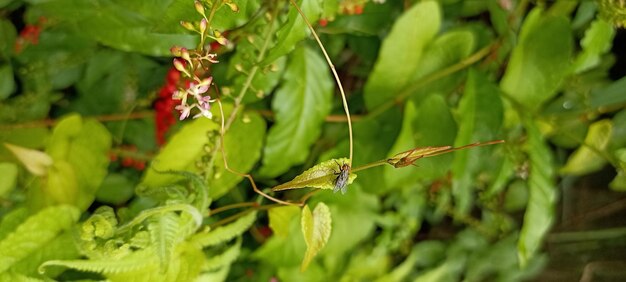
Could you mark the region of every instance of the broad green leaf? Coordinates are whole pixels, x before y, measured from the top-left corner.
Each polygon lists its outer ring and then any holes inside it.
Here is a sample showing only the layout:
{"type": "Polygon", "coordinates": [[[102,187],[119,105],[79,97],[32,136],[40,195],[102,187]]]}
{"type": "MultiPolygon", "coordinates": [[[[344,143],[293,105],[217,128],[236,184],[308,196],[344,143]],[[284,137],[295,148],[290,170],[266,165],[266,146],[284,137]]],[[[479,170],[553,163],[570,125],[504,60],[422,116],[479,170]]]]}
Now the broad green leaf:
{"type": "Polygon", "coordinates": [[[153,26],[157,24],[139,13],[112,1],[99,0],[90,2],[71,0],[55,0],[42,3],[36,6],[42,10],[45,16],[59,21],[84,35],[92,38],[105,45],[125,51],[132,51],[157,56],[170,56],[169,48],[174,45],[189,47],[194,47],[198,40],[198,36],[187,34],[180,34],[186,30],[180,28],[178,33],[164,33],[153,30],[153,26]]]}
{"type": "Polygon", "coordinates": [[[230,246],[224,251],[204,261],[202,268],[203,271],[213,271],[221,268],[228,267],[235,261],[236,261],[240,254],[241,250],[241,243],[242,241],[241,236],[238,236],[236,242],[230,246]]]}
{"type": "MultiPolygon", "coordinates": [[[[458,134],[454,142],[455,147],[478,141],[494,140],[502,124],[503,114],[503,106],[499,95],[499,89],[495,84],[488,80],[486,76],[478,71],[470,70],[464,93],[459,103],[458,121],[459,125],[458,134]]],[[[474,185],[477,181],[476,176],[485,163],[490,160],[489,149],[478,148],[469,150],[456,151],[452,167],[453,178],[452,183],[452,190],[456,209],[459,214],[466,214],[472,208],[474,185]]]]}
{"type": "Polygon", "coordinates": [[[289,235],[290,229],[290,223],[293,217],[297,216],[299,213],[299,208],[294,206],[284,206],[280,207],[273,208],[268,211],[269,222],[269,226],[272,230],[275,236],[286,237],[289,235]]]}
{"type": "MultiPolygon", "coordinates": [[[[439,95],[430,95],[418,106],[417,115],[413,120],[413,137],[415,141],[416,147],[439,146],[452,145],[455,139],[457,126],[443,97],[439,95]]],[[[450,167],[453,157],[452,153],[441,156],[420,160],[415,164],[419,167],[411,167],[403,168],[413,171],[415,176],[411,176],[424,181],[431,181],[445,175],[450,167]]]]}
{"type": "Polygon", "coordinates": [[[321,253],[325,258],[338,260],[342,258],[352,250],[359,247],[370,238],[376,227],[376,218],[380,208],[380,202],[378,197],[372,194],[364,192],[356,182],[350,193],[339,197],[332,193],[328,192],[323,192],[319,193],[312,198],[311,205],[315,202],[324,202],[329,208],[333,217],[332,222],[332,234],[325,248],[321,253]]]}
{"type": "MultiPolygon", "coordinates": [[[[73,259],[77,258],[81,255],[79,251],[75,246],[74,238],[72,232],[63,232],[52,240],[33,253],[27,258],[22,260],[14,265],[13,266],[10,271],[34,276],[38,276],[38,267],[46,261],[56,259],[73,259]]],[[[54,277],[62,272],[62,269],[54,270],[52,269],[48,272],[48,276],[54,277]]]]}
{"type": "MultiPolygon", "coordinates": [[[[411,83],[415,83],[435,73],[460,62],[467,57],[474,51],[478,40],[474,34],[470,29],[461,29],[449,31],[435,38],[426,48],[415,72],[411,75],[412,79],[407,88],[412,88],[411,83]]],[[[445,94],[454,91],[462,82],[465,76],[465,71],[459,71],[436,80],[419,86],[418,90],[410,94],[415,104],[420,104],[422,100],[430,94],[435,93],[445,94]]]]}
{"type": "Polygon", "coordinates": [[[513,52],[500,86],[508,95],[531,111],[536,111],[547,101],[556,95],[557,91],[565,76],[569,73],[572,50],[572,34],[567,18],[560,16],[545,15],[541,8],[534,8],[527,17],[521,29],[519,41],[513,52]]]}
{"type": "Polygon", "coordinates": [[[219,244],[230,240],[244,233],[253,224],[256,219],[257,211],[253,211],[238,219],[234,222],[224,226],[219,227],[213,230],[209,230],[208,232],[202,232],[195,235],[189,240],[203,247],[214,246],[219,244]]]}
{"type": "MultiPolygon", "coordinates": [[[[266,131],[266,125],[264,120],[257,112],[251,111],[240,113],[241,117],[235,119],[224,139],[228,163],[229,167],[240,173],[246,173],[250,171],[260,158],[263,145],[263,141],[266,131]]],[[[213,179],[209,179],[208,186],[212,189],[209,195],[211,198],[216,199],[227,193],[233,187],[243,179],[241,177],[225,170],[223,166],[222,155],[218,151],[215,164],[218,170],[213,179]]]]}
{"type": "Polygon", "coordinates": [[[440,30],[441,14],[437,1],[421,1],[404,13],[394,24],[389,34],[383,42],[377,61],[364,89],[364,97],[367,108],[371,110],[395,97],[399,91],[405,88],[416,71],[425,48],[440,30]]]}
{"type": "Polygon", "coordinates": [[[535,124],[534,121],[529,120],[524,123],[528,136],[528,140],[526,145],[530,160],[529,193],[528,205],[524,216],[524,220],[517,246],[519,263],[521,267],[526,267],[531,259],[537,254],[542,243],[554,220],[555,213],[554,212],[557,199],[557,189],[554,183],[555,172],[552,154],[547,146],[535,124]]]}
{"type": "MultiPolygon", "coordinates": [[[[13,53],[17,34],[16,28],[10,20],[3,17],[0,21],[0,58],[7,58],[13,53]]],[[[11,0],[8,1],[11,2],[11,0]]]]}
{"type": "Polygon", "coordinates": [[[30,212],[27,207],[21,206],[20,207],[16,207],[10,211],[4,214],[3,215],[0,221],[0,241],[4,239],[6,236],[12,232],[30,216],[30,212]]]}
{"type": "Polygon", "coordinates": [[[27,258],[41,248],[47,245],[53,240],[62,232],[71,228],[78,219],[80,213],[78,209],[72,206],[63,205],[45,208],[36,214],[30,217],[20,225],[0,242],[0,273],[5,271],[22,260],[27,258]]]}
{"type": "Polygon", "coordinates": [[[267,264],[277,267],[298,267],[299,264],[303,259],[306,248],[303,237],[299,235],[301,233],[300,212],[297,216],[292,217],[289,223],[289,233],[291,236],[284,237],[278,236],[272,236],[261,246],[252,253],[253,258],[267,264]]]}
{"type": "Polygon", "coordinates": [[[607,22],[601,19],[596,19],[587,30],[584,37],[581,41],[583,52],[580,53],[573,64],[576,73],[583,72],[596,66],[600,63],[601,55],[605,54],[611,48],[615,32],[614,28],[607,22]]]}
{"type": "Polygon", "coordinates": [[[50,199],[52,203],[58,203],[78,206],[79,186],[74,168],[67,161],[59,160],[52,165],[48,171],[43,184],[42,190],[44,193],[45,197],[50,199]]]}
{"type": "Polygon", "coordinates": [[[321,202],[317,204],[312,214],[307,204],[302,210],[301,223],[301,228],[307,248],[301,267],[301,271],[305,271],[312,260],[327,243],[331,233],[332,224],[331,213],[328,207],[323,203],[321,202]]]}
{"type": "Polygon", "coordinates": [[[592,90],[590,97],[590,103],[592,108],[598,108],[615,106],[624,104],[626,101],[626,95],[623,95],[623,91],[626,87],[626,77],[625,77],[613,82],[609,85],[600,89],[596,89],[592,90]]]}
{"type": "Polygon", "coordinates": [[[0,175],[3,175],[0,179],[0,198],[3,198],[15,188],[17,182],[18,170],[18,166],[13,163],[4,162],[0,162],[0,175]]]}
{"type": "Polygon", "coordinates": [[[600,170],[607,162],[606,156],[599,154],[599,152],[605,152],[611,138],[612,132],[612,121],[608,119],[604,119],[596,122],[590,125],[583,144],[572,154],[564,166],[559,172],[563,174],[583,175],[600,170]]]}
{"type": "Polygon", "coordinates": [[[47,154],[43,152],[36,150],[26,148],[15,145],[4,143],[4,146],[13,153],[18,160],[24,165],[29,172],[35,175],[40,176],[45,176],[48,170],[53,163],[52,158],[47,154]]]}
{"type": "Polygon", "coordinates": [[[275,124],[269,131],[264,152],[263,164],[259,173],[265,176],[274,177],[286,172],[292,166],[304,162],[308,156],[310,151],[309,147],[316,141],[320,134],[322,125],[326,116],[331,110],[333,85],[330,75],[322,58],[315,52],[307,48],[299,48],[290,55],[289,63],[284,76],[282,85],[277,91],[272,102],[272,108],[275,114],[275,124]]]}
{"type": "MultiPolygon", "coordinates": [[[[337,178],[337,174],[340,170],[340,165],[348,163],[348,159],[344,158],[339,159],[334,159],[323,162],[307,170],[290,181],[276,186],[272,188],[272,191],[279,191],[291,189],[305,188],[306,187],[324,189],[335,189],[335,183],[337,178]]],[[[351,184],[357,176],[355,173],[350,172],[349,179],[347,185],[351,184]]]]}
{"type": "Polygon", "coordinates": [[[14,76],[13,69],[10,64],[0,65],[0,101],[5,99],[15,92],[16,86],[14,76]]]}
{"type": "MultiPolygon", "coordinates": [[[[266,65],[274,61],[280,57],[292,51],[298,42],[306,38],[310,32],[308,27],[296,9],[289,4],[289,10],[287,22],[276,32],[277,39],[276,40],[277,43],[271,48],[263,61],[259,65],[266,65]]],[[[301,0],[296,2],[306,16],[309,22],[313,23],[317,22],[322,11],[321,1],[317,0],[301,0]]]]}
{"type": "Polygon", "coordinates": [[[51,137],[48,143],[46,151],[52,158],[59,172],[58,187],[47,186],[49,189],[60,190],[65,189],[61,184],[76,182],[77,189],[75,205],[81,209],[86,209],[92,202],[99,187],[108,171],[109,160],[108,155],[111,144],[111,136],[104,126],[98,122],[92,119],[83,119],[78,115],[71,115],[61,119],[54,129],[51,137]],[[68,167],[61,167],[63,162],[67,162],[68,167]],[[75,179],[70,179],[73,173],[75,179]]]}
{"type": "MultiPolygon", "coordinates": [[[[414,138],[415,134],[413,127],[413,123],[418,114],[415,104],[410,101],[406,103],[404,111],[404,116],[400,133],[390,151],[392,153],[396,153],[401,151],[405,151],[416,146],[416,143],[414,138]]],[[[387,188],[391,188],[417,181],[419,178],[414,172],[414,167],[396,168],[392,166],[384,166],[384,175],[387,188]]]]}
{"type": "Polygon", "coordinates": [[[218,130],[218,125],[213,121],[205,118],[195,120],[186,124],[175,134],[171,137],[169,141],[154,158],[151,166],[157,170],[147,169],[143,179],[142,184],[150,187],[164,186],[183,178],[179,175],[159,173],[157,171],[165,171],[169,170],[180,171],[196,171],[195,162],[204,151],[204,145],[210,142],[206,133],[218,130]]]}
{"type": "Polygon", "coordinates": [[[612,190],[620,192],[622,192],[626,191],[626,174],[622,171],[618,171],[618,173],[616,177],[610,182],[609,186],[612,190]]]}
{"type": "Polygon", "coordinates": [[[135,183],[131,181],[128,177],[122,174],[117,173],[113,173],[108,175],[104,178],[102,183],[97,192],[96,197],[97,201],[107,204],[116,205],[116,206],[121,205],[128,201],[135,193],[135,183]]]}

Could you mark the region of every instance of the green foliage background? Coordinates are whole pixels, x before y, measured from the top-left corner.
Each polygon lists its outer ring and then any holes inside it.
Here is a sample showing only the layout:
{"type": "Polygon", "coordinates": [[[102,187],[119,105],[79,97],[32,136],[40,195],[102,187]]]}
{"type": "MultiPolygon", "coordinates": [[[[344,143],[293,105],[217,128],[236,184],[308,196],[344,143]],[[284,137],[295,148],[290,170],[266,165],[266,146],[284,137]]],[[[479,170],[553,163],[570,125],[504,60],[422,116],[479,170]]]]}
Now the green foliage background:
{"type": "MultiPolygon", "coordinates": [[[[154,117],[135,114],[149,111],[171,63],[169,48],[175,45],[194,48],[200,37],[180,27],[179,22],[200,20],[191,0],[128,1],[104,0],[0,0],[0,142],[23,147],[23,157],[0,145],[0,281],[60,280],[163,281],[267,281],[273,277],[283,281],[517,281],[535,278],[552,262],[542,246],[558,218],[560,198],[572,181],[602,171],[610,173],[608,188],[618,195],[626,189],[626,79],[623,65],[616,64],[616,56],[625,51],[612,45],[625,8],[619,1],[440,0],[404,1],[307,0],[296,1],[317,30],[346,89],[354,127],[354,169],[416,147],[455,145],[502,139],[507,143],[469,149],[417,161],[414,166],[395,168],[388,165],[352,172],[347,194],[332,193],[334,175],[314,178],[347,160],[349,139],[339,92],[323,56],[300,15],[287,1],[234,0],[209,2],[216,7],[210,27],[228,33],[229,44],[218,49],[218,62],[209,69],[228,117],[232,111],[237,116],[223,138],[230,168],[253,176],[259,188],[281,199],[297,201],[312,189],[300,186],[323,188],[308,199],[305,208],[274,205],[254,192],[246,178],[226,170],[222,161],[219,112],[214,106],[214,118],[179,122],[170,132],[167,144],[159,148],[154,140],[154,117]],[[24,25],[40,23],[43,27],[37,43],[16,51],[24,25]],[[110,154],[152,161],[144,171],[132,170],[110,161],[110,154]],[[225,2],[237,4],[239,11],[234,13],[225,2]],[[123,150],[126,145],[134,145],[138,152],[123,150]],[[291,190],[271,192],[275,186],[291,190]]],[[[623,229],[610,229],[617,238],[625,237],[623,229]]]]}

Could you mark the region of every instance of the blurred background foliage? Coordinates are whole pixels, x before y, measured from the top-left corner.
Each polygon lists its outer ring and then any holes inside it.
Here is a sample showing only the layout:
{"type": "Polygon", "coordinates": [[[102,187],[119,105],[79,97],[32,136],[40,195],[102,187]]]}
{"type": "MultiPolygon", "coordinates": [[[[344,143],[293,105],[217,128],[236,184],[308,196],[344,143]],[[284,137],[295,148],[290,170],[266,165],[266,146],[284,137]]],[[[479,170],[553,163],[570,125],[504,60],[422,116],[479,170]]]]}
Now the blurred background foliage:
{"type": "MultiPolygon", "coordinates": [[[[454,145],[501,139],[507,143],[470,149],[417,161],[414,166],[399,168],[387,166],[360,171],[344,196],[324,189],[309,199],[308,206],[327,206],[333,219],[330,240],[304,273],[299,269],[307,247],[299,229],[301,209],[264,204],[245,179],[225,170],[219,148],[219,111],[215,118],[176,122],[171,93],[186,83],[171,66],[170,48],[175,45],[194,49],[200,37],[180,26],[179,21],[197,22],[201,17],[190,0],[129,1],[107,0],[0,0],[0,143],[0,172],[0,281],[53,278],[58,280],[167,281],[366,281],[572,281],[617,281],[626,279],[626,230],[623,219],[626,211],[626,64],[626,4],[619,0],[424,0],[420,1],[306,0],[297,1],[317,30],[343,82],[354,125],[354,168],[416,147],[454,145]],[[224,210],[234,206],[244,210],[224,210]]],[[[211,13],[210,27],[229,39],[225,44],[209,43],[219,62],[206,71],[216,86],[212,91],[236,117],[225,136],[224,145],[231,168],[252,174],[261,189],[284,183],[319,162],[348,155],[348,133],[340,97],[329,69],[299,14],[287,1],[242,0],[201,2],[211,13]]],[[[275,192],[277,198],[296,200],[309,191],[275,192]]]]}

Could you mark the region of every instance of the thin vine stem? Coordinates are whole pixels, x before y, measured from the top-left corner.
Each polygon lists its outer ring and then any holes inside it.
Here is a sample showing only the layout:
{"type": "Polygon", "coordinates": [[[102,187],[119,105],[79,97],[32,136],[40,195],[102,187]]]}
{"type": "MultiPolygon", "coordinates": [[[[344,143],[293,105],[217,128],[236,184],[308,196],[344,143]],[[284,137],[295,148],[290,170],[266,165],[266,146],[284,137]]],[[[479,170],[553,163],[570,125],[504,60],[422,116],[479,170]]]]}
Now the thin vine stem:
{"type": "Polygon", "coordinates": [[[252,207],[259,206],[259,203],[255,202],[240,202],[242,203],[237,203],[224,206],[208,211],[207,217],[208,216],[213,216],[222,212],[234,209],[248,207],[252,207]]]}
{"type": "Polygon", "coordinates": [[[303,206],[303,202],[294,203],[281,200],[271,196],[265,193],[258,188],[252,176],[249,174],[239,172],[232,169],[228,166],[226,151],[224,147],[224,136],[225,132],[224,115],[223,107],[221,102],[218,98],[217,102],[220,110],[221,117],[220,144],[220,148],[222,155],[223,162],[225,169],[234,174],[247,178],[250,182],[255,192],[270,200],[283,205],[303,206]]]}
{"type": "Polygon", "coordinates": [[[257,210],[267,210],[273,208],[282,206],[279,204],[271,204],[269,205],[255,206],[233,215],[225,218],[209,225],[211,229],[213,229],[224,224],[231,222],[241,217],[246,215],[251,212],[257,210]]]}
{"type": "Polygon", "coordinates": [[[349,135],[349,163],[350,167],[352,166],[353,154],[353,135],[352,124],[348,105],[346,97],[341,81],[337,72],[325,48],[313,27],[306,16],[294,0],[290,0],[290,2],[296,9],[312,33],[315,39],[323,53],[326,60],[333,74],[337,84],[339,88],[342,99],[343,107],[345,112],[348,125],[349,135]]]}

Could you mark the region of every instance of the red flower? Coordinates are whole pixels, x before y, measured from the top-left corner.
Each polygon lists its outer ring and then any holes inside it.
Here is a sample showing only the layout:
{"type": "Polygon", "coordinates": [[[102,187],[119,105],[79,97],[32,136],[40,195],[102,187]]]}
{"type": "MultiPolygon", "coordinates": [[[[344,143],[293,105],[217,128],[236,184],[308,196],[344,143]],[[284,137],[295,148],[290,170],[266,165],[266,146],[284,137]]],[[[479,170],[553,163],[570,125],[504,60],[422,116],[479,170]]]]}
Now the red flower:
{"type": "Polygon", "coordinates": [[[181,76],[179,71],[174,68],[171,68],[166,75],[166,84],[160,89],[158,97],[154,103],[156,134],[156,141],[159,146],[165,144],[165,136],[170,127],[175,124],[176,120],[174,113],[174,108],[178,103],[172,99],[172,95],[176,90],[176,86],[179,81],[181,76]]]}

